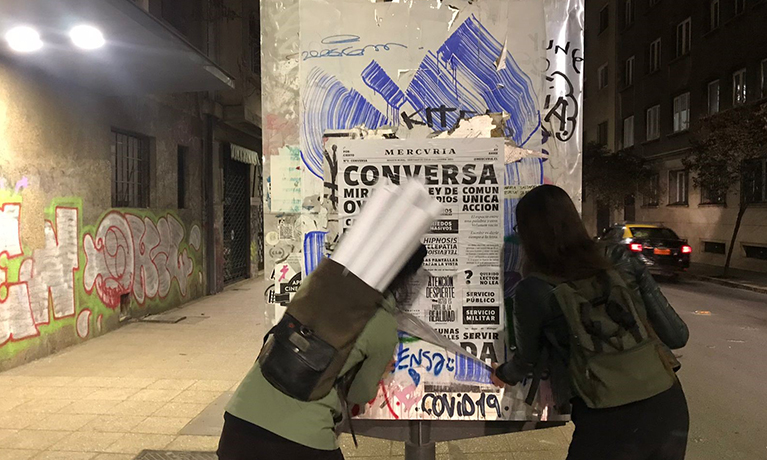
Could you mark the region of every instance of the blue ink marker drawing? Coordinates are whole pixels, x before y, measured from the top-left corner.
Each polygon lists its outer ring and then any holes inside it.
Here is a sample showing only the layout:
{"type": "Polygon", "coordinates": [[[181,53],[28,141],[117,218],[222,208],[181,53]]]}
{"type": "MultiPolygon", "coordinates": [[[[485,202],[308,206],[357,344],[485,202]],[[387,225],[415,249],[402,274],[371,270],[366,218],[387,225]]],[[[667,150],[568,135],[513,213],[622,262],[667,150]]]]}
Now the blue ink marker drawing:
{"type": "Polygon", "coordinates": [[[310,59],[325,58],[360,57],[365,56],[367,51],[372,50],[376,52],[389,51],[393,48],[408,48],[403,44],[392,42],[365,45],[363,46],[359,44],[361,40],[360,36],[351,34],[339,34],[326,37],[320,42],[324,45],[342,45],[357,44],[348,46],[327,48],[316,50],[302,51],[302,62],[310,59]]]}

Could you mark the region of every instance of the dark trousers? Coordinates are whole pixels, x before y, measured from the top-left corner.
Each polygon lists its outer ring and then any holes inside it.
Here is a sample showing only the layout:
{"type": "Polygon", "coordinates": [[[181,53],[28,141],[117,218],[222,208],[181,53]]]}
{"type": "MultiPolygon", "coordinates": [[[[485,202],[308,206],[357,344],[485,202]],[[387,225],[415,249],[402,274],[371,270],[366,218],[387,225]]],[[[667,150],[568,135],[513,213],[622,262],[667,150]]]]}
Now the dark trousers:
{"type": "Polygon", "coordinates": [[[677,383],[667,391],[649,399],[611,409],[589,409],[581,399],[576,399],[573,404],[572,418],[575,425],[575,429],[567,460],[681,460],[685,458],[689,426],[689,416],[687,403],[681,384],[677,383]]]}
{"type": "Polygon", "coordinates": [[[219,460],[333,460],[345,460],[340,449],[332,451],[325,451],[311,448],[288,440],[258,426],[233,416],[226,412],[224,416],[225,422],[217,453],[219,460]]]}

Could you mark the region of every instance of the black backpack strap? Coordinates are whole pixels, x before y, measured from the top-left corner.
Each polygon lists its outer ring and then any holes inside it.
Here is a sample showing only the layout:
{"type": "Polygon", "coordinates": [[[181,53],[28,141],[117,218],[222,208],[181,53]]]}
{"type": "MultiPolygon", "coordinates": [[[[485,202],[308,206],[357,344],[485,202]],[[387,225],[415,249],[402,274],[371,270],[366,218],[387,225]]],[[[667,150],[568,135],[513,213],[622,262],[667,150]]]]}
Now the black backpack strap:
{"type": "Polygon", "coordinates": [[[539,388],[543,373],[548,368],[549,354],[549,347],[543,347],[538,360],[533,370],[533,377],[530,389],[525,400],[526,404],[532,406],[534,400],[539,388]]]}
{"type": "MultiPolygon", "coordinates": [[[[356,449],[358,447],[358,443],[353,425],[351,413],[347,399],[348,393],[353,382],[357,374],[361,368],[365,360],[363,359],[344,374],[339,376],[336,381],[335,386],[344,415],[345,414],[351,436],[352,436],[355,447],[356,449]]],[[[339,425],[343,420],[343,414],[342,419],[334,422],[339,425]]]]}

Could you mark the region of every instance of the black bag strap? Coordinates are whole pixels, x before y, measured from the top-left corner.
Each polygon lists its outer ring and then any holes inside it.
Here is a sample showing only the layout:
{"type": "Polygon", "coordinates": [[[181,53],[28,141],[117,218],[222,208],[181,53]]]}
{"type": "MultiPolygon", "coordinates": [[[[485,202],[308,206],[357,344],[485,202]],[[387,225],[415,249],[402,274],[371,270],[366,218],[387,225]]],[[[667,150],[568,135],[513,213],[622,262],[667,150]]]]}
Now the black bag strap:
{"type": "Polygon", "coordinates": [[[355,447],[358,448],[358,443],[353,425],[351,413],[347,399],[348,392],[357,374],[360,370],[365,360],[363,359],[344,374],[338,377],[335,384],[336,389],[343,412],[344,412],[355,447]]]}
{"type": "Polygon", "coordinates": [[[543,347],[538,360],[533,370],[533,377],[530,389],[525,400],[526,404],[532,406],[536,395],[538,391],[544,370],[548,367],[549,355],[549,347],[543,347]]]}

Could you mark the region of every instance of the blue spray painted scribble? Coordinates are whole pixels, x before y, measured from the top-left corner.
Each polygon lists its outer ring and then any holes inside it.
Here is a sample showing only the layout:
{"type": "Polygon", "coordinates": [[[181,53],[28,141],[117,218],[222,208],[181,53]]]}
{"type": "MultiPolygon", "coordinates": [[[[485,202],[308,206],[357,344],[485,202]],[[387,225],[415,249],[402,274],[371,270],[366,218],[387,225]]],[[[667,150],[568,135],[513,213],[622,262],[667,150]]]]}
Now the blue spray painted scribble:
{"type": "Polygon", "coordinates": [[[301,128],[301,137],[307,145],[302,157],[308,169],[319,178],[323,178],[323,136],[326,130],[341,129],[348,129],[358,125],[364,125],[369,128],[377,128],[387,124],[387,117],[374,107],[357,91],[348,89],[335,77],[331,76],[316,67],[309,74],[306,84],[306,89],[303,100],[304,113],[301,128]]]}
{"type": "Polygon", "coordinates": [[[325,246],[325,238],[328,232],[320,231],[313,231],[305,234],[304,239],[303,251],[304,253],[304,265],[307,276],[317,267],[324,256],[325,246]]]}
{"type": "MultiPolygon", "coordinates": [[[[441,102],[456,109],[478,113],[504,111],[510,114],[505,134],[522,147],[540,127],[540,117],[532,81],[520,68],[509,52],[505,54],[505,69],[497,70],[496,61],[503,51],[503,46],[479,21],[475,16],[471,16],[453,33],[436,53],[429,53],[424,59],[407,92],[408,102],[417,110],[424,109],[427,105],[419,104],[419,100],[427,100],[430,96],[442,93],[441,102]]],[[[460,112],[450,112],[448,119],[449,124],[456,124],[460,112]]],[[[428,106],[439,108],[438,100],[434,100],[428,106]]]]}
{"type": "Polygon", "coordinates": [[[325,131],[331,129],[348,129],[361,124],[372,129],[387,125],[398,125],[402,122],[400,110],[410,118],[431,125],[432,129],[439,131],[452,128],[463,117],[489,112],[506,112],[511,116],[505,127],[505,134],[522,147],[541,128],[541,122],[532,81],[521,69],[509,52],[505,56],[505,68],[497,70],[496,62],[503,50],[503,45],[473,15],[465,20],[436,52],[428,52],[418,67],[408,88],[404,92],[376,61],[372,61],[361,74],[364,83],[378,94],[387,105],[386,114],[382,113],[354,89],[348,89],[336,78],[317,68],[310,70],[303,99],[304,112],[300,134],[305,143],[304,161],[308,169],[318,177],[322,177],[322,138],[325,131]],[[440,110],[435,118],[429,110],[440,110]]]}
{"type": "MultiPolygon", "coordinates": [[[[505,171],[504,184],[509,185],[539,185],[544,183],[544,160],[536,158],[525,158],[517,162],[506,164],[505,171]]],[[[514,234],[513,228],[516,224],[516,220],[515,209],[519,199],[504,199],[504,236],[510,236],[514,234]]]]}
{"type": "Polygon", "coordinates": [[[405,103],[405,96],[399,87],[376,61],[373,61],[362,71],[361,76],[366,85],[375,90],[386,102],[388,106],[388,116],[390,120],[397,120],[399,115],[399,110],[405,103]]]}
{"type": "MultiPolygon", "coordinates": [[[[419,347],[418,342],[413,342],[406,344],[400,341],[395,356],[395,372],[406,371],[413,382],[417,385],[421,382],[421,372],[438,377],[444,372],[454,376],[457,381],[489,384],[491,381],[489,368],[475,358],[470,358],[464,355],[446,351],[425,350],[419,347]]],[[[400,331],[399,335],[401,339],[409,336],[400,331]]]]}
{"type": "Polygon", "coordinates": [[[457,381],[464,382],[470,382],[487,384],[491,384],[490,372],[489,368],[475,359],[471,359],[463,355],[456,355],[456,364],[455,377],[457,381]]]}
{"type": "MultiPolygon", "coordinates": [[[[520,280],[524,254],[523,249],[516,234],[513,229],[517,223],[515,210],[519,200],[518,198],[504,199],[504,232],[505,238],[503,250],[504,268],[504,299],[512,296],[517,284],[520,280]]],[[[539,185],[544,183],[544,160],[535,158],[525,158],[518,162],[507,164],[505,168],[505,185],[539,185]]]]}

